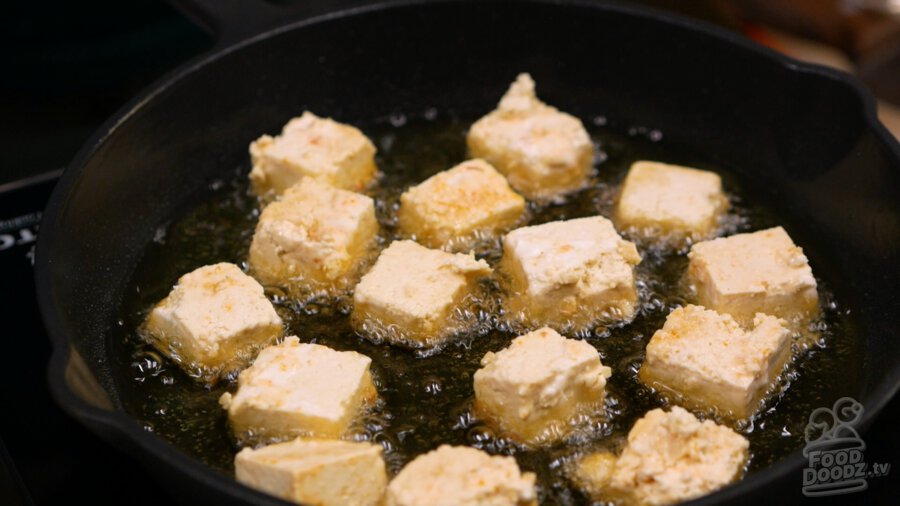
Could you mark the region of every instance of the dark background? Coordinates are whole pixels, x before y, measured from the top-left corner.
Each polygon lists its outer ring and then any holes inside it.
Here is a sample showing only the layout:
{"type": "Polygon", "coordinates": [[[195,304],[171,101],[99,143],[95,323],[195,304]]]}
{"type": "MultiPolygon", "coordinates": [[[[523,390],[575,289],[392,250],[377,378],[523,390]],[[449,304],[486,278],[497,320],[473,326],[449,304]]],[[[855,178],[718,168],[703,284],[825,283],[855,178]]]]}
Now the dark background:
{"type": "MultiPolygon", "coordinates": [[[[5,348],[0,369],[0,505],[36,504],[49,505],[83,500],[95,504],[123,503],[144,505],[174,502],[151,480],[138,462],[93,436],[59,410],[51,400],[45,379],[50,347],[42,328],[34,299],[29,255],[38,229],[39,214],[14,224],[4,220],[39,213],[49,194],[57,171],[65,166],[98,125],[141,90],[170,69],[212,47],[213,39],[165,2],[152,0],[56,2],[6,2],[2,9],[0,37],[0,171],[0,234],[11,234],[18,244],[0,251],[3,280],[0,302],[5,348]],[[44,182],[24,185],[21,179],[43,175],[44,182]]],[[[867,441],[866,461],[895,463],[900,445],[900,409],[896,400],[863,438],[867,441]]],[[[735,29],[742,29],[741,20],[717,1],[661,0],[640,2],[673,10],[735,29]]],[[[855,503],[898,504],[900,468],[887,477],[870,479],[868,492],[835,498],[808,500],[808,504],[855,503]]],[[[864,57],[855,47],[822,35],[856,61],[864,57]]],[[[305,2],[320,10],[329,9],[329,2],[305,2]]],[[[804,35],[821,36],[813,31],[804,35]]]]}

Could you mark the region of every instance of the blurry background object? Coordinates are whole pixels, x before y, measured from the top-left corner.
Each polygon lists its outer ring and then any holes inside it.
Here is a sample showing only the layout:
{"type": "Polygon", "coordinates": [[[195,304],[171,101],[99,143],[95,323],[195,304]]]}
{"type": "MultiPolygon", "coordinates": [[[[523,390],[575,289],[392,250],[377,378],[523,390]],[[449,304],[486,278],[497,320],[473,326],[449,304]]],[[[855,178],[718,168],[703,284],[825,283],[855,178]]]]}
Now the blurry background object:
{"type": "Polygon", "coordinates": [[[716,24],[742,33],[760,43],[797,59],[833,67],[855,75],[879,98],[879,117],[896,137],[900,137],[900,0],[639,0],[633,0],[638,3],[661,9],[668,10],[716,24]]]}
{"type": "Polygon", "coordinates": [[[729,25],[742,29],[747,35],[759,42],[798,59],[830,66],[855,74],[872,90],[879,100],[879,116],[896,137],[900,137],[900,0],[710,0],[729,25]]]}
{"type": "Polygon", "coordinates": [[[98,1],[67,2],[63,0],[51,0],[47,2],[8,2],[4,5],[0,35],[0,50],[4,71],[0,76],[0,184],[63,167],[98,126],[137,92],[165,72],[208,48],[212,43],[203,32],[162,0],[98,1]]]}

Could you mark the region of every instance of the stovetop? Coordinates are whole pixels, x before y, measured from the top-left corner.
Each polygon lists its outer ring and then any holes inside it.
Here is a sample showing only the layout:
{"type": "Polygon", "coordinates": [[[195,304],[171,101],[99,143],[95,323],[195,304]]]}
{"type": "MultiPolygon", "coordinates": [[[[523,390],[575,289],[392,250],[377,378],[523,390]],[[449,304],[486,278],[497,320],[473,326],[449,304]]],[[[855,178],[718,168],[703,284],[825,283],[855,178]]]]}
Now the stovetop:
{"type": "Polygon", "coordinates": [[[0,264],[3,276],[0,304],[6,353],[0,376],[0,505],[56,505],[84,499],[90,504],[126,503],[138,505],[163,504],[175,502],[148,475],[138,462],[95,437],[67,415],[52,401],[46,380],[50,348],[34,298],[32,259],[41,213],[59,174],[92,132],[132,96],[168,70],[211,47],[212,40],[163,1],[153,0],[68,2],[64,0],[44,2],[17,2],[4,5],[0,34],[4,71],[0,76],[0,264]]]}
{"type": "Polygon", "coordinates": [[[137,505],[163,504],[175,502],[160,487],[149,479],[137,461],[100,440],[64,413],[52,400],[46,381],[48,362],[51,350],[49,339],[43,329],[34,295],[32,258],[42,210],[56,181],[57,171],[43,176],[0,188],[0,263],[3,269],[3,289],[0,296],[0,313],[4,327],[5,359],[0,371],[0,483],[0,504],[11,506],[32,504],[43,505],[63,504],[83,499],[95,504],[122,502],[137,505]]]}
{"type": "MultiPolygon", "coordinates": [[[[135,505],[166,504],[182,501],[168,495],[134,457],[123,453],[92,434],[60,410],[51,397],[46,380],[46,368],[51,350],[34,297],[32,258],[42,210],[63,167],[95,128],[124,102],[165,71],[211,47],[211,40],[162,1],[134,0],[130,2],[23,2],[8,8],[1,47],[20,49],[4,56],[12,59],[5,77],[0,78],[0,117],[4,117],[0,155],[0,254],[4,287],[0,294],[0,314],[6,346],[0,376],[0,504],[12,506],[32,504],[49,505],[87,501],[93,504],[124,503],[135,505]],[[33,20],[41,20],[41,29],[35,29],[33,20]]],[[[868,446],[865,459],[870,462],[899,462],[900,439],[900,400],[895,400],[864,436],[868,446]]],[[[869,480],[869,491],[850,496],[806,500],[810,504],[854,502],[892,504],[900,492],[900,468],[883,478],[869,480]]]]}

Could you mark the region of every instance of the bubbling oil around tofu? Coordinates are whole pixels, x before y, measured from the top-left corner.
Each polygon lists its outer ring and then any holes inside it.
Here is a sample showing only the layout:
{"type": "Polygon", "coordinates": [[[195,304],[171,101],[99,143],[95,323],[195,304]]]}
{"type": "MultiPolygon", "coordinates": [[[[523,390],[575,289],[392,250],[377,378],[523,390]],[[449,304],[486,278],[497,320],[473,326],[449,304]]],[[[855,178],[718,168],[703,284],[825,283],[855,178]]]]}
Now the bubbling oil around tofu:
{"type": "MultiPolygon", "coordinates": [[[[472,413],[472,377],[485,353],[505,348],[516,333],[496,310],[502,296],[496,282],[487,282],[483,296],[460,309],[460,318],[477,322],[476,329],[434,353],[422,353],[371,342],[356,335],[349,322],[350,300],[298,303],[282,293],[269,293],[286,324],[286,334],[341,350],[354,350],[371,357],[380,402],[352,428],[350,438],[381,443],[390,473],[396,473],[413,458],[442,444],[469,445],[494,453],[514,455],[523,470],[536,472],[541,504],[586,504],[590,501],[573,486],[566,475],[571,463],[586,452],[603,449],[618,450],[635,421],[651,409],[667,405],[665,400],[637,381],[646,343],[672,309],[687,302],[681,279],[687,263],[684,252],[657,246],[651,239],[628,237],[636,241],[643,259],[636,269],[641,303],[633,320],[626,324],[584,329],[576,335],[593,345],[613,374],[608,383],[604,417],[578,420],[579,429],[564,441],[542,449],[525,448],[501,437],[472,413]]],[[[109,344],[123,407],[149,430],[220,472],[231,475],[236,448],[217,398],[236,387],[227,380],[209,388],[199,385],[139,337],[138,330],[149,309],[166,295],[180,275],[211,262],[229,261],[244,266],[258,214],[256,199],[248,191],[245,165],[209,185],[191,208],[160,228],[135,271],[109,344]]],[[[861,381],[863,345],[851,321],[823,280],[818,280],[823,315],[816,323],[819,340],[795,359],[787,376],[789,386],[776,394],[750,423],[738,429],[751,440],[750,474],[803,447],[803,430],[810,412],[843,395],[853,395],[861,381]]],[[[735,174],[667,142],[659,132],[641,128],[616,129],[599,118],[585,122],[597,147],[597,172],[588,188],[557,204],[529,206],[529,225],[594,215],[611,216],[617,191],[632,161],[646,159],[688,165],[720,172],[733,207],[723,226],[727,233],[757,230],[780,224],[778,216],[743,191],[735,174]]],[[[379,148],[377,163],[382,172],[379,188],[372,192],[385,238],[396,238],[396,214],[400,195],[406,188],[466,159],[465,132],[469,123],[453,116],[431,110],[419,117],[387,118],[360,125],[379,148]]],[[[495,267],[501,255],[500,241],[485,240],[475,251],[495,267]]]]}

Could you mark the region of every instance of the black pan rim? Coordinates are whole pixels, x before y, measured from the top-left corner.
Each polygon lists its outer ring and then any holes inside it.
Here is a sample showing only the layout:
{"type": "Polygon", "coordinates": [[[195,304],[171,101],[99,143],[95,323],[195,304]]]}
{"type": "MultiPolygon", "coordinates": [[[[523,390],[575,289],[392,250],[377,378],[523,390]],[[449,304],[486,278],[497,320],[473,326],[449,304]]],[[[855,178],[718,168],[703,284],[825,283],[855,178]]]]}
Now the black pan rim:
{"type": "MultiPolygon", "coordinates": [[[[82,171],[99,146],[144,105],[192,73],[240,49],[286,32],[329,21],[376,11],[422,6],[432,3],[445,4],[465,4],[476,0],[402,0],[393,2],[388,1],[344,10],[286,24],[222,47],[214,46],[210,51],[185,63],[149,85],[102,124],[82,147],[64,172],[52,194],[44,213],[44,220],[36,249],[35,278],[38,304],[53,350],[48,367],[48,381],[51,392],[56,401],[68,414],[93,430],[108,429],[102,436],[122,442],[167,462],[192,479],[239,499],[257,504],[290,504],[239,484],[231,477],[212,469],[182,452],[166,441],[148,432],[124,412],[94,407],[75,394],[66,382],[65,373],[72,352],[59,305],[55,303],[50,274],[56,218],[66,212],[72,188],[79,186],[82,171]]],[[[851,90],[861,101],[863,122],[896,162],[895,167],[900,172],[900,144],[877,118],[875,99],[858,79],[847,73],[819,65],[802,62],[755,43],[745,37],[722,28],[655,9],[624,4],[616,1],[592,2],[585,0],[525,0],[526,4],[563,5],[614,12],[700,32],[722,42],[765,57],[793,72],[803,73],[834,81],[851,90]]],[[[695,505],[724,503],[736,500],[750,491],[798,472],[805,461],[801,451],[797,450],[784,459],[721,490],[690,502],[695,505]]],[[[867,427],[900,388],[900,367],[879,382],[862,402],[866,409],[861,425],[867,427]]],[[[488,0],[494,3],[507,3],[500,0],[488,0]]]]}

